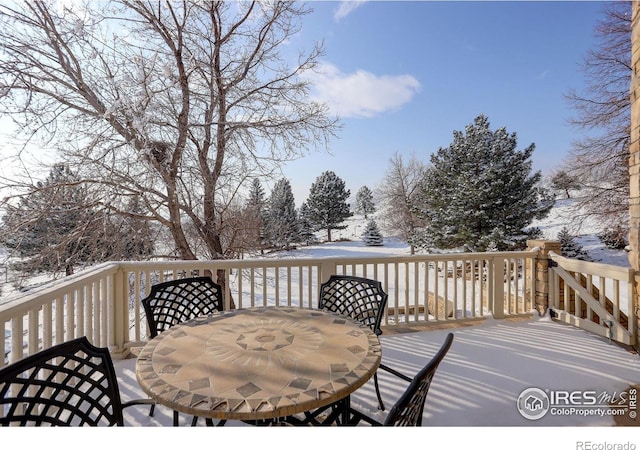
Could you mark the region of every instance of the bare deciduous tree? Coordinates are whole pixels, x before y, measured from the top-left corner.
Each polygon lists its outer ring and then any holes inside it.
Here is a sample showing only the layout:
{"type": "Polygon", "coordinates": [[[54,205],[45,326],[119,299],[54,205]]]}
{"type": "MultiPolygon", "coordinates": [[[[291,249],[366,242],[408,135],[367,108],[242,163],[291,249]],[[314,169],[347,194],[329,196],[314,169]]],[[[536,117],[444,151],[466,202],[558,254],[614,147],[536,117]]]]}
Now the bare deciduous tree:
{"type": "Polygon", "coordinates": [[[565,170],[555,171],[550,180],[551,184],[551,188],[558,191],[563,191],[567,199],[571,198],[570,190],[580,190],[582,187],[578,179],[574,176],[567,174],[565,170]]]}
{"type": "Polygon", "coordinates": [[[426,171],[426,165],[417,159],[415,155],[411,155],[405,165],[401,154],[397,153],[389,161],[390,165],[381,184],[377,190],[381,208],[385,212],[380,216],[381,226],[388,235],[394,235],[408,242],[411,247],[411,255],[415,252],[413,240],[415,233],[425,225],[423,221],[416,216],[414,212],[416,206],[415,201],[426,171]]]}
{"type": "Polygon", "coordinates": [[[628,207],[629,187],[628,162],[630,135],[630,104],[629,91],[631,72],[631,2],[607,2],[600,21],[594,30],[598,44],[585,55],[581,69],[586,78],[587,86],[583,92],[570,91],[566,97],[577,113],[570,123],[585,132],[585,137],[575,142],[569,154],[565,169],[568,174],[580,181],[583,196],[575,203],[576,221],[594,217],[605,226],[628,221],[628,207]]]}
{"type": "Polygon", "coordinates": [[[299,19],[309,12],[303,4],[291,2],[190,2],[121,0],[112,2],[56,3],[37,1],[0,5],[0,114],[10,114],[27,140],[43,139],[60,150],[61,159],[99,196],[99,203],[112,213],[135,214],[125,208],[133,197],[144,210],[135,218],[160,223],[172,236],[168,251],[183,259],[222,258],[227,247],[233,247],[234,219],[244,183],[252,177],[273,173],[281,163],[301,156],[310,149],[325,146],[339,126],[324,105],[311,101],[303,72],[313,70],[322,48],[318,45],[292,59],[283,55],[281,46],[299,30],[299,19]]]}

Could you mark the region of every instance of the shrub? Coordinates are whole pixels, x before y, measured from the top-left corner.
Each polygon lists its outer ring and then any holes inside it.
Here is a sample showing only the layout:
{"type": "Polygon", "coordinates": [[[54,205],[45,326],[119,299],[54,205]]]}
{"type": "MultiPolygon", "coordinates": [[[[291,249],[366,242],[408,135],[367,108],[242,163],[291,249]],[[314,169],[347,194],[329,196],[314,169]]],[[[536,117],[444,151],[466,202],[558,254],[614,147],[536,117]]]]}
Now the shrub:
{"type": "Polygon", "coordinates": [[[620,250],[625,248],[628,244],[628,231],[620,225],[604,229],[598,236],[601,242],[604,243],[607,248],[620,250]]]}
{"type": "Polygon", "coordinates": [[[367,225],[365,230],[362,236],[363,242],[368,246],[383,246],[383,237],[378,228],[377,224],[372,220],[370,220],[367,225]]]}

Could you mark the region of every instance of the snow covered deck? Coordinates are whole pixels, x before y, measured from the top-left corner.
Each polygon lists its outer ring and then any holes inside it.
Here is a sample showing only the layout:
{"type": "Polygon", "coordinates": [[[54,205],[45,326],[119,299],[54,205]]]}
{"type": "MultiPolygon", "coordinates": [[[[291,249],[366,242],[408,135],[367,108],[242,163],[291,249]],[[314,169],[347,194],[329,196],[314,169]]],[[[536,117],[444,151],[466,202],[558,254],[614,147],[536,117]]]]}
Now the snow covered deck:
{"type": "MultiPolygon", "coordinates": [[[[589,415],[573,414],[553,415],[549,412],[539,420],[530,420],[523,417],[517,409],[517,398],[527,388],[535,387],[544,391],[595,392],[599,395],[608,395],[615,400],[632,385],[640,383],[640,360],[638,355],[616,344],[581,329],[542,318],[535,317],[531,319],[498,320],[488,319],[481,324],[407,333],[381,335],[384,362],[410,375],[414,374],[437,350],[450,330],[455,334],[454,343],[437,372],[425,406],[424,427],[520,427],[614,426],[615,422],[608,407],[592,408],[597,413],[589,415]]],[[[126,425],[151,427],[172,425],[171,411],[159,405],[155,417],[149,417],[145,407],[129,408],[125,421],[126,425]]],[[[121,395],[126,399],[144,396],[135,379],[135,359],[114,361],[119,377],[121,395]]],[[[353,395],[352,404],[383,421],[385,413],[378,411],[373,383],[369,382],[353,395]]],[[[407,385],[381,371],[379,375],[383,397],[389,409],[407,385]]],[[[247,426],[237,422],[228,422],[227,426],[247,426]]],[[[187,426],[189,418],[181,414],[187,426]]]]}

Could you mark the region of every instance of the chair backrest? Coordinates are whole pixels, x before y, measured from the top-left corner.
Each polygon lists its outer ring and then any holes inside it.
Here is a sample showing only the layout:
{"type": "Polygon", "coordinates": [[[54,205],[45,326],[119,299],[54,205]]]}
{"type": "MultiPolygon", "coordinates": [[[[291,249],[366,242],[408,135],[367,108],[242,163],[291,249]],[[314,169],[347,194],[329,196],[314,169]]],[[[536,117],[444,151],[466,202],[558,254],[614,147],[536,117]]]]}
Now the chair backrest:
{"type": "Polygon", "coordinates": [[[451,347],[454,337],[453,333],[449,333],[446,337],[444,343],[434,357],[429,361],[425,367],[418,372],[406,390],[392,408],[386,418],[384,424],[386,426],[421,426],[424,407],[427,395],[433,378],[439,365],[451,347]]]}
{"type": "Polygon", "coordinates": [[[0,369],[0,425],[43,426],[123,425],[122,405],[115,372],[110,354],[106,348],[98,348],[89,343],[86,337],[80,337],[36,353],[8,366],[0,369]]]}
{"type": "Polygon", "coordinates": [[[142,302],[149,327],[149,332],[151,338],[174,325],[185,322],[191,319],[223,310],[222,288],[209,277],[193,277],[173,280],[153,285],[149,294],[142,302]]]}
{"type": "Polygon", "coordinates": [[[380,327],[382,318],[388,297],[379,281],[361,277],[342,275],[332,275],[329,280],[321,285],[320,289],[318,309],[340,313],[367,325],[378,335],[382,334],[380,327]]]}

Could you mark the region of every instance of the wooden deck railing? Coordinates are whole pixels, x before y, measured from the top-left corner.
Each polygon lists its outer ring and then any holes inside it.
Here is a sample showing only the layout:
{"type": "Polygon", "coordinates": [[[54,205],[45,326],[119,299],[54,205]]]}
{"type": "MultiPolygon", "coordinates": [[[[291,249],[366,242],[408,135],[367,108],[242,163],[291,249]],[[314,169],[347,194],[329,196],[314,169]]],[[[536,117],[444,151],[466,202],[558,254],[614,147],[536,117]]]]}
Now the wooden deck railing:
{"type": "Polygon", "coordinates": [[[289,259],[275,258],[232,260],[129,262],[107,263],[51,284],[0,306],[0,329],[6,339],[0,339],[0,367],[41,349],[85,334],[94,344],[110,348],[115,357],[126,357],[130,347],[139,345],[147,339],[146,319],[140,302],[154,283],[169,279],[197,275],[210,275],[225,286],[225,308],[236,308],[266,305],[284,305],[298,307],[316,307],[319,285],[332,274],[353,274],[380,280],[389,298],[382,325],[406,325],[479,319],[490,314],[497,318],[530,313],[534,307],[536,251],[403,256],[372,258],[309,258],[289,259]]]}
{"type": "Polygon", "coordinates": [[[636,345],[636,322],[634,302],[634,269],[566,258],[551,252],[550,256],[552,263],[549,271],[550,291],[549,305],[557,319],[625,344],[636,345]]]}

